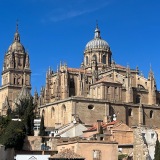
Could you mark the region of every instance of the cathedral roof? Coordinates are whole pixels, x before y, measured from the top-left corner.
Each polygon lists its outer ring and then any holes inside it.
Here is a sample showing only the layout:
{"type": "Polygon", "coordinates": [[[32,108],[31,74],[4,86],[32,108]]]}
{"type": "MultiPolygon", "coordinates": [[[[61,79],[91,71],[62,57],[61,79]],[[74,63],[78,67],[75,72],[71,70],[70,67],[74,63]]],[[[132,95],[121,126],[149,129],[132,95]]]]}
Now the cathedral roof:
{"type": "Polygon", "coordinates": [[[85,48],[85,50],[94,49],[109,49],[109,45],[106,41],[102,39],[100,35],[100,31],[98,27],[98,26],[97,24],[95,31],[94,39],[88,42],[85,48]]]}

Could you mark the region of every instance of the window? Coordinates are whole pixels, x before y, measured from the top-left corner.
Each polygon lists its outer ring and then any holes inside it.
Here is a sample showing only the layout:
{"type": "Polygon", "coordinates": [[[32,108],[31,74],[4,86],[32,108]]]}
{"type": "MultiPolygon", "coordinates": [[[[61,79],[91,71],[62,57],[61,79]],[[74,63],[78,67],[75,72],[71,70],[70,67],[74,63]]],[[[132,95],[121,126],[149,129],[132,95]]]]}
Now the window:
{"type": "Polygon", "coordinates": [[[131,108],[128,110],[128,116],[133,116],[133,112],[131,108]]]}
{"type": "Polygon", "coordinates": [[[151,133],[151,139],[153,139],[155,135],[154,133],[151,133]]]}
{"type": "Polygon", "coordinates": [[[140,103],[140,97],[141,99],[140,95],[137,95],[136,98],[136,104],[140,103]]]}
{"type": "Polygon", "coordinates": [[[61,110],[61,116],[64,117],[65,116],[66,108],[66,107],[63,103],[61,110]]]}
{"type": "Polygon", "coordinates": [[[137,87],[140,89],[144,89],[146,88],[142,85],[140,84],[139,83],[137,87]]]}
{"type": "Polygon", "coordinates": [[[119,88],[115,87],[115,95],[118,95],[118,89],[119,88]]]}
{"type": "Polygon", "coordinates": [[[150,113],[150,118],[153,118],[153,110],[151,110],[150,113]]]}
{"type": "Polygon", "coordinates": [[[97,56],[95,55],[93,55],[93,60],[97,61],[97,56]]]}
{"type": "Polygon", "coordinates": [[[101,160],[101,151],[99,150],[93,150],[93,160],[101,160]]]}
{"type": "Polygon", "coordinates": [[[111,92],[111,87],[109,86],[107,86],[107,93],[110,94],[111,92]]]}
{"type": "Polygon", "coordinates": [[[74,79],[72,77],[70,80],[70,88],[75,88],[75,86],[74,79]]]}
{"type": "Polygon", "coordinates": [[[106,56],[104,54],[102,57],[102,63],[106,64],[106,56]]]}
{"type": "Polygon", "coordinates": [[[16,78],[14,78],[14,84],[16,84],[16,78]]]}
{"type": "Polygon", "coordinates": [[[51,118],[54,118],[55,113],[55,109],[56,108],[52,107],[51,112],[51,118]]]}
{"type": "Polygon", "coordinates": [[[88,109],[91,110],[95,109],[94,108],[94,106],[92,105],[88,105],[88,109]]]}
{"type": "Polygon", "coordinates": [[[88,65],[88,56],[86,56],[86,65],[88,65]]]}

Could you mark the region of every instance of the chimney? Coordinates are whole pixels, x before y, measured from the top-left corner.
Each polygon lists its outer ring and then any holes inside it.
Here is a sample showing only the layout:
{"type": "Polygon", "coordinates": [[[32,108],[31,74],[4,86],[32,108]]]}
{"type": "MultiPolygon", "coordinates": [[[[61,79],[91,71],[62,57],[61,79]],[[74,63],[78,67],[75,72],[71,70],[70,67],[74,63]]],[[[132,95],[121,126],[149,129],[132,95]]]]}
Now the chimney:
{"type": "Polygon", "coordinates": [[[97,120],[97,130],[98,134],[100,131],[101,123],[104,121],[102,120],[97,120]]]}

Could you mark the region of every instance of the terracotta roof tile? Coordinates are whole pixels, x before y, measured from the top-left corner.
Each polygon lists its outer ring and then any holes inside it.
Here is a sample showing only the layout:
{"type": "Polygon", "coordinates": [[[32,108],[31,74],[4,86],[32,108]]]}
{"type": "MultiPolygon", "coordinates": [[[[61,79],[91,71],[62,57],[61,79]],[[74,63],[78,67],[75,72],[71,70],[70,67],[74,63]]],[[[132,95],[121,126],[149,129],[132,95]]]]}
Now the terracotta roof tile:
{"type": "Polygon", "coordinates": [[[64,149],[64,150],[55,155],[54,155],[50,158],[62,158],[65,159],[63,158],[70,159],[84,159],[84,158],[74,152],[70,149],[64,149]]]}
{"type": "MultiPolygon", "coordinates": [[[[102,122],[101,125],[104,129],[105,128],[110,125],[113,125],[119,122],[117,121],[111,121],[113,122],[106,123],[102,122]]],[[[83,132],[88,132],[97,130],[98,126],[96,122],[94,125],[93,123],[93,127],[90,128],[83,132]]]]}

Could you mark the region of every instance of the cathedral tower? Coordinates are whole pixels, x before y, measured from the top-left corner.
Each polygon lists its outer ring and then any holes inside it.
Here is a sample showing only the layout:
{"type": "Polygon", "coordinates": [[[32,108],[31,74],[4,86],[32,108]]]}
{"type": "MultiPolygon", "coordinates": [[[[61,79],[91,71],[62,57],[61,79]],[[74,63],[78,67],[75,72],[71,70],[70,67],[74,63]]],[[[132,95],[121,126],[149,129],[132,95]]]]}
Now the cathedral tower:
{"type": "Polygon", "coordinates": [[[31,72],[30,67],[29,56],[22,44],[20,42],[20,35],[18,31],[18,25],[17,25],[15,34],[14,35],[13,43],[9,46],[8,51],[5,53],[3,66],[2,77],[2,85],[0,89],[0,97],[1,95],[0,104],[0,110],[1,114],[4,114],[5,110],[7,110],[9,106],[11,110],[13,110],[15,106],[15,101],[20,92],[23,87],[24,90],[24,86],[29,92],[31,90],[31,86],[30,79],[31,72]],[[4,102],[7,101],[8,103],[7,107],[4,102]]]}

